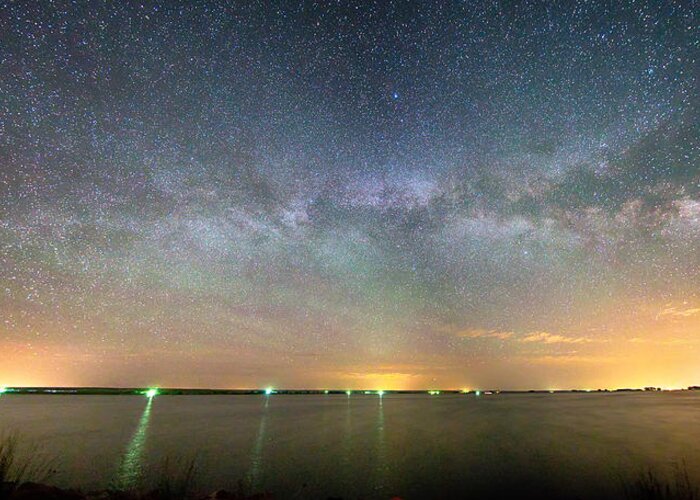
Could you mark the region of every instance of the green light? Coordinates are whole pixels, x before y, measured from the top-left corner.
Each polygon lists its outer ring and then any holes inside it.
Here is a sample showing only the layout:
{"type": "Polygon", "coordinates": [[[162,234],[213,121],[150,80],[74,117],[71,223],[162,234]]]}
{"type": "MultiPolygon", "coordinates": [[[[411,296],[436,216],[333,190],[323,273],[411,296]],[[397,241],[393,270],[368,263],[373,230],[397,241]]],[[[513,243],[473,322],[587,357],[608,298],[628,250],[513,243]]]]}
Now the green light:
{"type": "Polygon", "coordinates": [[[267,387],[264,392],[266,396],[267,394],[268,396],[274,393],[274,389],[271,387],[267,387]]]}
{"type": "Polygon", "coordinates": [[[481,395],[481,391],[480,390],[476,390],[475,392],[476,396],[480,396],[481,395]]]}
{"type": "Polygon", "coordinates": [[[151,398],[156,397],[154,396],[158,395],[158,389],[154,388],[150,388],[152,389],[148,389],[145,393],[146,397],[151,398]]]}
{"type": "Polygon", "coordinates": [[[352,391],[348,390],[344,392],[347,394],[345,395],[350,396],[352,393],[352,391]]]}
{"type": "Polygon", "coordinates": [[[329,390],[324,390],[324,394],[329,394],[329,390]]]}
{"type": "Polygon", "coordinates": [[[4,393],[8,392],[9,389],[8,388],[3,386],[4,387],[0,387],[0,394],[4,394],[4,393]]]}
{"type": "Polygon", "coordinates": [[[386,392],[382,390],[378,390],[380,391],[377,391],[377,394],[381,397],[383,397],[385,393],[386,392]]]}
{"type": "Polygon", "coordinates": [[[143,463],[143,455],[149,424],[151,410],[153,401],[152,397],[148,398],[147,403],[136,430],[133,435],[119,466],[116,477],[114,479],[114,486],[118,489],[130,490],[136,487],[142,479],[143,463]]]}
{"type": "Polygon", "coordinates": [[[431,395],[439,395],[440,393],[440,391],[436,390],[432,390],[428,391],[428,394],[431,395]]]}

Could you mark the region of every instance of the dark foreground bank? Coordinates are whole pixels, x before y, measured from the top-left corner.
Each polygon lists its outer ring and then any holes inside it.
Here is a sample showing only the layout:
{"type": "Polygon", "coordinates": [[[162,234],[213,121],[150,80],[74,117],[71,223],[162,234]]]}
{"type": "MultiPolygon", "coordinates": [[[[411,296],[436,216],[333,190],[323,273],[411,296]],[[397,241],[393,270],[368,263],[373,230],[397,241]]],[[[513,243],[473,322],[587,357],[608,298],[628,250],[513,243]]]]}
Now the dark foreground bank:
{"type": "MultiPolygon", "coordinates": [[[[0,481],[0,500],[215,500],[265,500],[279,498],[317,498],[306,494],[303,488],[291,496],[278,496],[268,492],[250,493],[241,481],[237,488],[230,490],[222,489],[209,493],[197,492],[195,470],[191,465],[177,475],[162,475],[155,487],[126,490],[113,488],[90,492],[68,488],[61,488],[48,484],[31,481],[0,481]]],[[[493,499],[579,499],[606,499],[623,498],[629,500],[700,500],[700,487],[692,482],[684,466],[676,466],[672,477],[661,475],[651,469],[642,472],[634,479],[620,483],[615,491],[599,492],[591,496],[581,496],[548,487],[545,478],[518,478],[516,474],[493,483],[491,490],[476,492],[468,498],[493,499]]],[[[6,478],[12,473],[25,474],[32,469],[33,465],[23,464],[19,470],[12,457],[0,455],[0,474],[6,478]]],[[[376,496],[390,500],[403,500],[398,496],[376,496]]],[[[342,497],[327,497],[327,500],[342,500],[342,497]]],[[[404,498],[415,498],[409,494],[404,498]]]]}
{"type": "Polygon", "coordinates": [[[108,490],[86,493],[79,490],[69,489],[64,489],[44,484],[31,482],[26,482],[21,484],[5,483],[0,494],[0,498],[11,500],[135,500],[163,500],[186,499],[255,500],[264,500],[274,498],[271,494],[267,493],[254,494],[250,495],[240,492],[224,490],[219,490],[207,495],[200,495],[182,494],[156,489],[145,492],[133,492],[113,490],[108,490]]]}
{"type": "MultiPolygon", "coordinates": [[[[5,500],[215,500],[264,500],[280,498],[269,492],[248,494],[241,487],[238,491],[226,490],[218,490],[208,494],[204,494],[180,490],[178,486],[163,486],[145,491],[124,491],[111,489],[93,492],[85,492],[75,489],[64,489],[49,485],[27,481],[22,483],[4,482],[0,487],[0,499],[5,500]]],[[[687,475],[681,474],[670,481],[660,478],[651,471],[647,471],[638,477],[636,481],[621,485],[620,492],[612,492],[604,498],[624,498],[630,500],[700,500],[699,487],[690,482],[687,475]]],[[[565,499],[582,497],[569,495],[565,492],[558,492],[539,487],[536,483],[515,485],[506,480],[503,484],[495,485],[492,491],[473,496],[472,498],[503,499],[509,498],[518,499],[538,498],[543,499],[565,499]]],[[[302,490],[292,498],[308,498],[302,490]]],[[[326,500],[343,500],[339,497],[330,497],[326,500]]],[[[401,500],[401,497],[390,497],[390,500],[401,500]]]]}

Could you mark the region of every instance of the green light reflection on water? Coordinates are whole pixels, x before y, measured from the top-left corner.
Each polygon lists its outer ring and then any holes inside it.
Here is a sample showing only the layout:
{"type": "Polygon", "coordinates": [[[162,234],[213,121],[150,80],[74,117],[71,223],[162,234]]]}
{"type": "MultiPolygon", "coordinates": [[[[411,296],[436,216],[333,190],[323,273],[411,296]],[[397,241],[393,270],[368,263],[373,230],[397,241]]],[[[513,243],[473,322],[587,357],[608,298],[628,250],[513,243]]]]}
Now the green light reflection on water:
{"type": "Polygon", "coordinates": [[[352,415],[352,407],[350,395],[350,391],[346,391],[347,397],[347,401],[345,411],[345,420],[340,461],[340,467],[338,473],[343,486],[342,491],[346,491],[348,497],[358,495],[350,495],[350,493],[357,482],[357,478],[353,476],[353,438],[352,415]]]}
{"type": "Polygon", "coordinates": [[[252,491],[258,491],[261,487],[261,479],[263,471],[263,448],[265,441],[268,409],[270,400],[266,396],[257,434],[253,448],[250,455],[251,459],[250,467],[246,477],[248,485],[252,491]]]}
{"type": "Polygon", "coordinates": [[[122,458],[115,478],[113,482],[113,487],[120,490],[127,490],[136,488],[139,484],[142,478],[143,470],[143,456],[152,406],[154,398],[149,396],[147,403],[136,430],[131,439],[122,458]]]}
{"type": "Polygon", "coordinates": [[[377,420],[376,429],[376,441],[374,457],[373,484],[373,490],[376,492],[384,491],[388,486],[388,482],[390,473],[390,465],[388,459],[385,432],[384,402],[382,396],[379,399],[377,420]]]}

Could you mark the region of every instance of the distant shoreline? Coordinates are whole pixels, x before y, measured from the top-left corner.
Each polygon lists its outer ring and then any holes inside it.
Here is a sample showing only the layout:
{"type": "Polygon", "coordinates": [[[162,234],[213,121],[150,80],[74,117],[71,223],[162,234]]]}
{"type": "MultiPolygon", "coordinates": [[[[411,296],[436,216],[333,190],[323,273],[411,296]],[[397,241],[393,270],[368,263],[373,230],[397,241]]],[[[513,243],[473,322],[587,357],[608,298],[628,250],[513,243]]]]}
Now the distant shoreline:
{"type": "Polygon", "coordinates": [[[545,390],[540,389],[524,390],[387,390],[380,391],[376,390],[275,389],[204,389],[182,388],[125,388],[103,387],[22,387],[4,388],[0,391],[0,395],[143,395],[149,396],[198,395],[331,395],[358,396],[383,396],[397,394],[424,394],[433,396],[444,395],[458,395],[489,396],[501,394],[577,394],[600,393],[643,392],[669,392],[696,391],[700,390],[700,386],[691,386],[687,388],[665,389],[655,387],[639,388],[545,390]]]}

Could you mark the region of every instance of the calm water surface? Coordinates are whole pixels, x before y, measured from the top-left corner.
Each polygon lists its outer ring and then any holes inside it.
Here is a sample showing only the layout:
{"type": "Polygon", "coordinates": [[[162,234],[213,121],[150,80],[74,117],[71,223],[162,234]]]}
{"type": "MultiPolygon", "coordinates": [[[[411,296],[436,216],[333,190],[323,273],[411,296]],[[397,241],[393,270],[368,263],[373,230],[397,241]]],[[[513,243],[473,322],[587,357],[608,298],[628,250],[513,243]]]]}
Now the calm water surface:
{"type": "Polygon", "coordinates": [[[617,487],[622,480],[649,466],[669,470],[671,463],[684,461],[693,480],[700,481],[700,392],[671,393],[559,394],[473,396],[469,395],[387,395],[382,398],[367,395],[180,396],[159,396],[150,401],[142,396],[78,396],[0,395],[0,431],[16,432],[57,458],[59,472],[52,481],[60,485],[96,489],[112,484],[127,486],[142,482],[168,458],[171,462],[196,457],[199,470],[198,485],[203,491],[233,486],[241,479],[255,491],[269,490],[282,498],[293,496],[304,497],[386,498],[395,494],[405,498],[454,497],[486,490],[495,483],[538,481],[574,494],[589,494],[617,487]]]}

